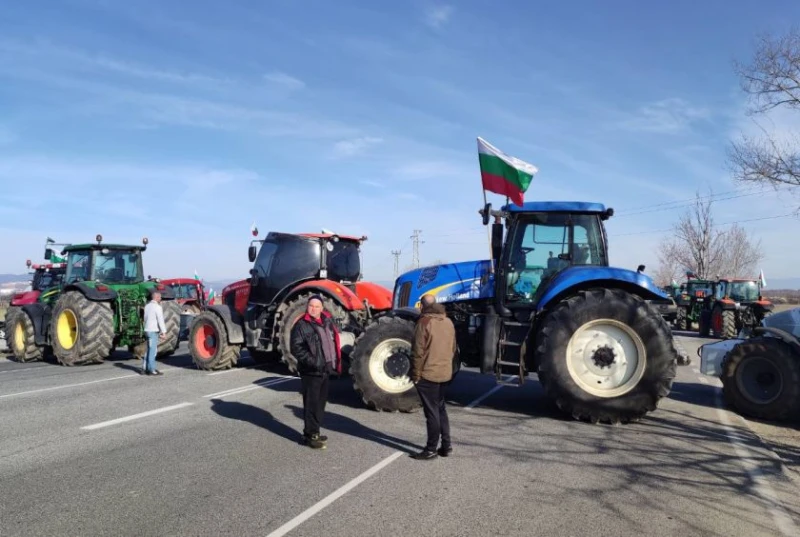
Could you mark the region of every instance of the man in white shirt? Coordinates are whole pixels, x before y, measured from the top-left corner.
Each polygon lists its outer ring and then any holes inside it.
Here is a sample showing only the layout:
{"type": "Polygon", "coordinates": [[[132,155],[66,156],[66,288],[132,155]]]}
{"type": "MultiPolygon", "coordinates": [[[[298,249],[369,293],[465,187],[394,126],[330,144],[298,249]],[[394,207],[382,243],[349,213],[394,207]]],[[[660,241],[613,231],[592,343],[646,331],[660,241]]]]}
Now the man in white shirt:
{"type": "Polygon", "coordinates": [[[161,302],[161,294],[157,291],[153,291],[151,295],[151,299],[144,309],[144,329],[147,341],[147,352],[143,361],[142,373],[149,375],[163,375],[155,366],[156,357],[159,340],[163,340],[166,336],[166,330],[161,302]]]}

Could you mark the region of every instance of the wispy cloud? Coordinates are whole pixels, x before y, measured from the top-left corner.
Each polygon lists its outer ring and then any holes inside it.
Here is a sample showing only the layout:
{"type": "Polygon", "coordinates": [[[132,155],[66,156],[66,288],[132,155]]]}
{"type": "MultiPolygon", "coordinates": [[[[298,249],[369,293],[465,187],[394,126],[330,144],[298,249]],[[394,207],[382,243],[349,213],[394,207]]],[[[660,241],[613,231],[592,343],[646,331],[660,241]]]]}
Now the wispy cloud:
{"type": "Polygon", "coordinates": [[[363,180],[362,179],[361,184],[372,187],[376,188],[380,188],[384,186],[383,184],[376,181],[370,180],[363,180]]]}
{"type": "Polygon", "coordinates": [[[305,88],[306,84],[302,80],[282,72],[273,72],[264,75],[263,79],[270,83],[289,90],[299,90],[305,88]]]}
{"type": "Polygon", "coordinates": [[[449,22],[454,11],[453,6],[447,5],[442,5],[438,6],[434,6],[427,9],[425,15],[425,20],[426,24],[434,28],[439,28],[449,22]]]}
{"type": "Polygon", "coordinates": [[[334,145],[334,154],[339,157],[351,157],[362,153],[372,146],[382,143],[383,138],[366,136],[345,140],[341,140],[334,145]]]}
{"type": "Polygon", "coordinates": [[[681,98],[669,98],[642,106],[632,117],[621,122],[622,127],[629,130],[667,134],[674,134],[684,132],[696,121],[710,118],[710,111],[706,108],[693,106],[681,98]]]}

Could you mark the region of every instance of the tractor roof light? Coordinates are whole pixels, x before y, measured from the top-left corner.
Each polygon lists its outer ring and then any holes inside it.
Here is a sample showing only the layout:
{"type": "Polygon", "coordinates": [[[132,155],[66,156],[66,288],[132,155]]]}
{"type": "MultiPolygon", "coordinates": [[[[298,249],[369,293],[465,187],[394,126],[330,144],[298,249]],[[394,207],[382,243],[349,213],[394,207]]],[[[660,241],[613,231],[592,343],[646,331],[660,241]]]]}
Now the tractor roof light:
{"type": "Polygon", "coordinates": [[[365,235],[362,235],[361,240],[363,242],[367,241],[368,239],[369,238],[365,235]]]}
{"type": "Polygon", "coordinates": [[[102,242],[103,238],[101,234],[97,234],[96,236],[96,240],[98,244],[102,242]]]}
{"type": "Polygon", "coordinates": [[[27,259],[26,261],[26,265],[29,269],[31,267],[32,263],[33,262],[29,259],[27,259]]]}
{"type": "Polygon", "coordinates": [[[145,244],[145,247],[148,243],[149,242],[147,237],[143,237],[142,242],[144,246],[145,244]]]}

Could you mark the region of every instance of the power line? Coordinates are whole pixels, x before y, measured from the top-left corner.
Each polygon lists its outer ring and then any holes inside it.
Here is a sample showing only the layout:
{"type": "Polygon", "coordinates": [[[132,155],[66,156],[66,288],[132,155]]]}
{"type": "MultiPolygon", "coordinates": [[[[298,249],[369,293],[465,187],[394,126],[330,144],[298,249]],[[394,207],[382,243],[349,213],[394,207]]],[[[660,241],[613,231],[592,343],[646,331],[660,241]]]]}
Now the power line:
{"type": "Polygon", "coordinates": [[[680,200],[676,200],[669,202],[664,202],[656,204],[633,207],[628,211],[637,211],[641,209],[647,209],[682,203],[692,202],[696,200],[704,200],[730,194],[736,194],[751,191],[764,189],[760,185],[743,188],[745,189],[738,189],[700,196],[680,200]]]}
{"type": "Polygon", "coordinates": [[[394,257],[394,277],[396,280],[399,275],[399,257],[402,251],[398,250],[393,250],[391,252],[394,257]]]}
{"type": "MultiPolygon", "coordinates": [[[[696,199],[689,203],[684,203],[680,205],[675,205],[664,207],[645,210],[641,210],[633,212],[625,212],[619,215],[615,215],[616,218],[622,217],[631,216],[663,211],[674,210],[684,208],[691,207],[700,199],[696,199]]],[[[763,194],[759,191],[745,194],[741,194],[727,197],[714,199],[709,201],[717,202],[763,194]]]]}
{"type": "MultiPolygon", "coordinates": [[[[727,222],[718,224],[714,224],[710,227],[716,227],[735,224],[783,218],[797,215],[794,213],[788,213],[788,214],[742,220],[727,222]]],[[[653,230],[638,232],[618,234],[608,234],[614,237],[618,237],[647,234],[668,232],[673,230],[675,228],[667,228],[665,229],[653,230]]]]}

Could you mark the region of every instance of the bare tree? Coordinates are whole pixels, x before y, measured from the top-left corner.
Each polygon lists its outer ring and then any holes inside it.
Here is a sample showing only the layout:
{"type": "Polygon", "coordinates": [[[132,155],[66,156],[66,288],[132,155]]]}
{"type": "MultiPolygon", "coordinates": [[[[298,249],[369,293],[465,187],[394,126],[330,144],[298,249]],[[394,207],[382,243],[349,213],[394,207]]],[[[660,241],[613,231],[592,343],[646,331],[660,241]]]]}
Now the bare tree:
{"type": "Polygon", "coordinates": [[[684,274],[680,267],[666,259],[662,259],[659,254],[659,265],[652,277],[655,283],[660,287],[665,287],[669,285],[673,282],[680,282],[683,278],[684,274]]]}
{"type": "MultiPolygon", "coordinates": [[[[757,42],[752,60],[749,64],[735,63],[735,71],[740,78],[743,91],[749,96],[750,106],[748,111],[749,115],[765,115],[778,108],[787,108],[791,110],[800,110],[800,33],[793,29],[781,37],[761,36],[757,42]]],[[[795,133],[791,133],[781,140],[759,125],[762,135],[758,137],[743,135],[741,140],[731,144],[728,154],[729,167],[738,182],[767,184],[774,186],[800,186],[800,143],[795,133]]]]}
{"type": "Polygon", "coordinates": [[[737,225],[724,229],[715,225],[712,211],[713,195],[701,196],[698,191],[694,206],[687,210],[675,224],[673,234],[665,238],[660,245],[658,254],[660,265],[656,273],[659,276],[677,274],[681,275],[690,270],[699,277],[712,279],[722,275],[741,276],[752,273],[757,265],[763,257],[760,241],[754,242],[748,235],[744,229],[737,225]]]}

